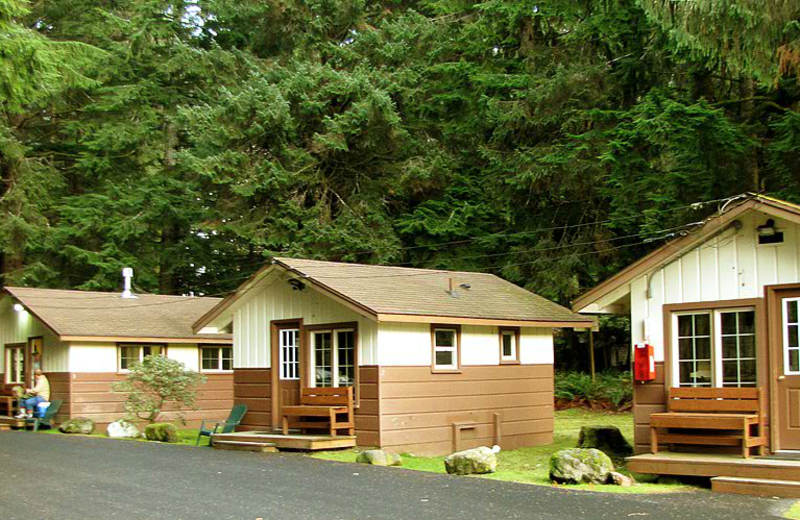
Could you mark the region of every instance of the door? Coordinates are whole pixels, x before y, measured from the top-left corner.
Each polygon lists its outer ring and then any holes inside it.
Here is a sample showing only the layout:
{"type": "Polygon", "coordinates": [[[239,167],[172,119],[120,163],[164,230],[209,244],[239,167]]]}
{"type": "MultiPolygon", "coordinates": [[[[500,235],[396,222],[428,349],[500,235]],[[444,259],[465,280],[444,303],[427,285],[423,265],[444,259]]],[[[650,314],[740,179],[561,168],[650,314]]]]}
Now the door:
{"type": "Polygon", "coordinates": [[[780,322],[780,331],[771,342],[773,346],[773,370],[776,377],[776,394],[777,400],[776,413],[778,425],[777,432],[778,449],[785,450],[800,450],[800,290],[778,291],[777,296],[778,307],[770,318],[780,322]]]}
{"type": "Polygon", "coordinates": [[[282,328],[278,330],[279,340],[279,380],[280,406],[295,405],[300,403],[300,328],[282,328]]]}

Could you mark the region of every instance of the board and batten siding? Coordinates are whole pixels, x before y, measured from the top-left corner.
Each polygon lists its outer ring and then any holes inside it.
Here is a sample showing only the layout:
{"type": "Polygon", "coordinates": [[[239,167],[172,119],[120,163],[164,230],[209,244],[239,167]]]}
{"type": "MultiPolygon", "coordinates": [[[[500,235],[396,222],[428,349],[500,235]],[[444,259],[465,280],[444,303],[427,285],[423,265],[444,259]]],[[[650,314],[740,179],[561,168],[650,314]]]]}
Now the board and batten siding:
{"type": "Polygon", "coordinates": [[[431,373],[432,352],[430,324],[380,323],[378,329],[380,372],[380,446],[388,451],[438,455],[450,453],[453,447],[453,422],[471,423],[471,427],[461,432],[458,450],[495,443],[495,413],[500,416],[501,446],[505,449],[552,443],[553,430],[553,336],[551,328],[522,328],[520,336],[520,365],[500,365],[499,327],[465,325],[461,326],[461,370],[457,373],[431,373]]]}
{"type": "MultiPolygon", "coordinates": [[[[0,347],[15,343],[27,343],[29,338],[36,337],[43,337],[43,368],[45,372],[66,372],[68,368],[68,354],[66,345],[60,341],[55,334],[37,318],[25,310],[18,312],[14,310],[10,297],[6,297],[0,312],[0,347]]],[[[3,350],[0,359],[0,373],[5,373],[5,355],[3,350]]]]}
{"type": "Polygon", "coordinates": [[[631,282],[631,339],[633,344],[645,342],[654,345],[655,361],[664,361],[663,305],[668,304],[692,302],[762,298],[765,285],[800,282],[800,243],[798,225],[755,212],[738,218],[743,226],[736,232],[730,230],[710,239],[665,265],[631,282]],[[778,229],[784,233],[784,242],[780,244],[757,245],[757,226],[764,224],[769,218],[773,218],[778,229]],[[649,284],[650,297],[647,296],[649,284]]]}
{"type": "Polygon", "coordinates": [[[377,327],[375,322],[364,317],[347,307],[308,287],[302,291],[295,290],[281,277],[273,275],[253,290],[233,312],[234,356],[234,368],[271,368],[270,343],[270,322],[274,320],[297,319],[302,318],[304,325],[316,325],[329,323],[358,322],[358,347],[359,365],[363,366],[376,364],[377,327]]]}

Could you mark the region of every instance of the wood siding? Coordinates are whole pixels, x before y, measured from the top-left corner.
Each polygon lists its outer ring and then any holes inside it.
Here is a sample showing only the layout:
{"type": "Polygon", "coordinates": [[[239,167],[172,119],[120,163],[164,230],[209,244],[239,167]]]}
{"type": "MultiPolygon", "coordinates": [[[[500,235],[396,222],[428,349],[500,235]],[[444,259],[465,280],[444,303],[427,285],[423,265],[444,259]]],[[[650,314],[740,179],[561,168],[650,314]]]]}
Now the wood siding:
{"type": "Polygon", "coordinates": [[[656,379],[646,383],[634,382],[634,400],[633,404],[634,424],[634,449],[637,454],[650,452],[650,414],[666,411],[666,399],[665,370],[663,362],[655,362],[656,379]]]}
{"type": "Polygon", "coordinates": [[[70,375],[66,372],[46,372],[45,374],[50,384],[51,393],[50,400],[62,400],[62,405],[55,419],[57,424],[71,417],[71,394],[70,375]]]}
{"type": "MultiPolygon", "coordinates": [[[[69,382],[71,386],[70,413],[71,417],[86,417],[95,421],[100,427],[125,416],[124,407],[125,395],[112,391],[112,384],[124,379],[125,375],[113,373],[71,373],[69,382]]],[[[199,410],[183,412],[189,428],[197,428],[202,420],[217,421],[226,419],[233,405],[233,374],[206,374],[207,380],[199,389],[197,403],[199,410]]],[[[169,421],[176,417],[169,406],[162,416],[162,420],[169,421]]]]}
{"type": "Polygon", "coordinates": [[[460,373],[443,374],[431,373],[430,367],[381,367],[380,388],[380,409],[381,447],[392,451],[442,455],[451,452],[453,437],[453,422],[475,422],[475,428],[463,430],[459,450],[494,443],[494,413],[501,414],[501,445],[505,450],[552,443],[553,434],[553,365],[508,365],[504,366],[464,366],[460,373]]]}
{"type": "MultiPolygon", "coordinates": [[[[235,402],[247,405],[248,409],[240,429],[246,431],[268,431],[272,429],[271,418],[272,405],[271,392],[271,370],[267,368],[260,368],[242,369],[236,368],[234,372],[234,388],[235,402]]],[[[356,433],[358,446],[380,446],[380,398],[380,390],[379,369],[375,366],[360,366],[359,371],[359,382],[360,403],[355,412],[356,433]]]]}
{"type": "Polygon", "coordinates": [[[234,399],[237,404],[246,404],[248,410],[241,424],[240,430],[248,431],[271,430],[271,374],[269,368],[234,368],[234,399]]]}

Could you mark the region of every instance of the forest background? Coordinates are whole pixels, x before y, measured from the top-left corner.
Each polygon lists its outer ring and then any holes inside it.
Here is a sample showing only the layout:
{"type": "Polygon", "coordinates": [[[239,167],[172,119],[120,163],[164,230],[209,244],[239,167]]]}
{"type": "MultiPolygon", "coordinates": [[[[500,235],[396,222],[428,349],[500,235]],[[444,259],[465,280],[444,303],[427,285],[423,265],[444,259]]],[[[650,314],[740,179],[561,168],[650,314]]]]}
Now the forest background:
{"type": "MultiPolygon", "coordinates": [[[[121,267],[134,267],[139,291],[166,294],[226,295],[275,255],[406,266],[492,272],[563,304],[668,239],[688,231],[730,196],[755,190],[800,203],[800,3],[795,0],[430,0],[426,1],[316,0],[0,0],[0,272],[3,284],[118,291],[121,267]]],[[[625,344],[627,321],[606,318],[597,345],[625,344]]],[[[568,333],[562,340],[576,349],[582,337],[568,333]]]]}

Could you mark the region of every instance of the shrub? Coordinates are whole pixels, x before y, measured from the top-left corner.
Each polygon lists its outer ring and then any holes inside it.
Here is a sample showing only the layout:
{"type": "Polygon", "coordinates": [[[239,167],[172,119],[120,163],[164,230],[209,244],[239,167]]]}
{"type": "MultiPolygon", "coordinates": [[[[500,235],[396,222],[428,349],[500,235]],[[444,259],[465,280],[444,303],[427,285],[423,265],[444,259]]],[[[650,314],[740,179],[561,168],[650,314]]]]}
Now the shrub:
{"type": "Polygon", "coordinates": [[[608,371],[597,374],[596,380],[592,381],[591,375],[583,372],[565,372],[556,372],[554,392],[555,398],[563,403],[587,406],[594,408],[611,408],[617,410],[625,410],[631,407],[633,396],[631,374],[627,372],[608,371]]]}
{"type": "Polygon", "coordinates": [[[145,436],[148,440],[161,442],[174,443],[179,441],[178,431],[176,426],[170,423],[156,423],[148,425],[145,429],[145,436]]]}
{"type": "Polygon", "coordinates": [[[197,386],[205,381],[205,377],[196,372],[186,369],[183,363],[158,355],[145,356],[142,362],[132,367],[125,380],[113,385],[113,391],[128,394],[125,404],[125,409],[130,419],[147,420],[150,424],[157,422],[166,404],[170,404],[178,419],[185,423],[182,412],[182,408],[197,409],[196,402],[197,386]]]}

